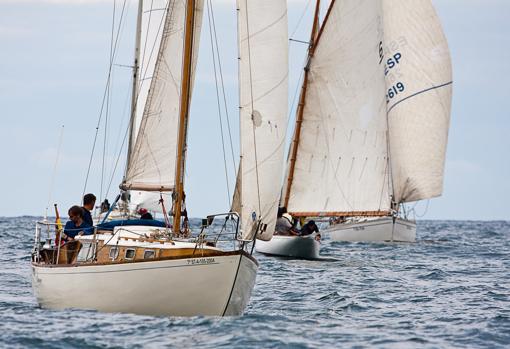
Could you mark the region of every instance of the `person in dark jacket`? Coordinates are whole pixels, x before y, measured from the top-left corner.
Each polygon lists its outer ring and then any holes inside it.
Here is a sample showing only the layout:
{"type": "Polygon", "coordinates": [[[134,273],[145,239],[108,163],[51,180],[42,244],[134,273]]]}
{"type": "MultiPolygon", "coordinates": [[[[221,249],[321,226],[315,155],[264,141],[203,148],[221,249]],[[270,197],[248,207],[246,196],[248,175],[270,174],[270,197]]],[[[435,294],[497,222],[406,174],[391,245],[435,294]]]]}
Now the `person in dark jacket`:
{"type": "Polygon", "coordinates": [[[91,214],[91,212],[94,208],[96,201],[96,197],[93,193],[89,193],[83,196],[83,207],[82,205],[83,212],[83,218],[84,222],[88,224],[89,226],[93,226],[93,220],[91,214]]]}
{"type": "Polygon", "coordinates": [[[314,220],[310,220],[301,228],[300,233],[299,235],[304,236],[309,235],[315,232],[318,233],[319,231],[318,227],[315,222],[314,220]]]}
{"type": "Polygon", "coordinates": [[[68,212],[70,220],[66,224],[64,228],[64,233],[66,241],[72,241],[78,235],[89,235],[93,234],[94,230],[92,226],[85,222],[83,218],[83,209],[78,206],[72,206],[68,212]]]}

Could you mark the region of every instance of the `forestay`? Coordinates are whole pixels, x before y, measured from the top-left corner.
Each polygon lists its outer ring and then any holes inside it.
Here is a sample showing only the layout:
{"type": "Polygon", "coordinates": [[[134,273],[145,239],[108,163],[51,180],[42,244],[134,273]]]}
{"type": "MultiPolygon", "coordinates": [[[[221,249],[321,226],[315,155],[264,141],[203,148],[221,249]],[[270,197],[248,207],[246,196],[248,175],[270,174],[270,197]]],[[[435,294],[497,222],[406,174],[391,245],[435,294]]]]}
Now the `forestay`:
{"type": "Polygon", "coordinates": [[[239,38],[240,120],[241,142],[241,202],[242,238],[252,240],[260,221],[261,233],[256,236],[264,240],[269,240],[274,232],[283,168],[283,157],[288,111],[287,103],[288,95],[288,37],[286,0],[238,0],[238,32],[239,38]]]}
{"type": "Polygon", "coordinates": [[[442,192],[445,156],[450,116],[452,89],[452,77],[450,57],[447,43],[438,18],[430,0],[411,0],[401,1],[383,0],[384,34],[383,48],[387,86],[390,157],[394,189],[394,199],[397,203],[413,201],[439,196],[442,192]]]}
{"type": "Polygon", "coordinates": [[[380,1],[370,0],[335,1],[321,30],[309,68],[309,76],[300,137],[288,205],[288,212],[314,212],[326,215],[335,215],[341,212],[361,213],[361,211],[388,211],[390,207],[389,180],[389,169],[387,149],[387,126],[384,76],[379,65],[380,58],[378,44],[383,39],[380,1]]]}
{"type": "MultiPolygon", "coordinates": [[[[142,25],[148,27],[147,36],[141,47],[142,53],[142,83],[137,104],[137,114],[145,98],[142,117],[131,156],[128,160],[128,168],[123,188],[130,189],[165,191],[172,190],[174,184],[176,147],[177,139],[183,55],[183,41],[185,18],[185,1],[147,1],[147,6],[152,6],[152,11],[144,12],[144,19],[142,25]],[[150,77],[151,63],[152,56],[150,52],[153,48],[157,51],[156,60],[152,77],[150,77]],[[160,35],[160,44],[151,42],[160,35]],[[166,15],[159,14],[161,8],[166,8],[166,15]],[[164,24],[160,27],[161,20],[164,24]],[[149,90],[143,90],[148,86],[149,90]]],[[[193,50],[194,54],[192,68],[192,84],[196,63],[203,10],[203,0],[196,1],[193,50]]]]}

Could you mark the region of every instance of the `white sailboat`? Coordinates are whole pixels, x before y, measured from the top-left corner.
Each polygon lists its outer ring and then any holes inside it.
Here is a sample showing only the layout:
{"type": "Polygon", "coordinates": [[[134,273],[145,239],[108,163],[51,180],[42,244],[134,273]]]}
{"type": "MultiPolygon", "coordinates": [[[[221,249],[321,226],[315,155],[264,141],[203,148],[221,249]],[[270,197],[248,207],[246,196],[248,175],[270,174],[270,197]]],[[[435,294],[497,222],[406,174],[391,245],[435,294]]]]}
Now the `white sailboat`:
{"type": "MultiPolygon", "coordinates": [[[[256,250],[261,253],[272,256],[286,257],[304,259],[316,259],[320,258],[320,237],[314,233],[306,236],[290,235],[281,235],[276,231],[270,241],[258,240],[256,243],[256,250]]],[[[319,20],[320,0],[317,0],[315,8],[310,40],[308,51],[308,62],[310,62],[319,30],[319,20]]],[[[304,75],[304,83],[301,92],[299,105],[302,106],[304,102],[309,71],[308,68],[305,68],[304,75]]],[[[298,117],[302,114],[302,108],[298,108],[298,117]]],[[[292,216],[289,220],[292,221],[292,216]]]]}
{"type": "Polygon", "coordinates": [[[441,195],[451,105],[452,77],[449,50],[439,21],[430,0],[393,1],[389,0],[332,0],[309,57],[288,165],[283,204],[294,217],[329,217],[332,224],[322,232],[330,235],[333,240],[352,241],[415,241],[416,223],[402,216],[402,204],[441,195]]]}
{"type": "MultiPolygon", "coordinates": [[[[137,133],[130,147],[126,174],[121,187],[125,190],[173,194],[173,235],[168,226],[157,224],[130,225],[129,220],[112,227],[97,226],[93,235],[78,236],[74,241],[54,247],[53,231],[47,222],[38,222],[32,259],[33,287],[38,303],[43,307],[54,309],[75,308],[154,315],[190,316],[201,315],[241,315],[248,304],[259,264],[248,249],[256,234],[269,239],[273,233],[278,199],[272,182],[275,175],[282,175],[281,161],[283,157],[282,134],[278,129],[287,123],[286,113],[277,113],[279,107],[286,108],[287,102],[279,94],[287,95],[287,23],[285,0],[238,1],[238,14],[240,52],[241,140],[243,162],[241,204],[241,215],[230,213],[208,216],[198,236],[187,241],[176,238],[181,232],[181,209],[184,205],[184,163],[186,150],[188,117],[197,53],[203,6],[203,0],[140,2],[138,14],[137,57],[140,46],[140,31],[155,12],[162,13],[159,49],[144,103],[143,116],[139,125],[131,122],[131,131],[137,133]],[[257,41],[257,36],[271,40],[272,55],[257,41]],[[217,216],[222,216],[220,232],[215,231],[213,221],[217,216]]],[[[135,99],[144,93],[134,92],[133,116],[139,106],[135,99]]],[[[136,74],[139,58],[135,62],[135,90],[138,86],[136,74]]]]}

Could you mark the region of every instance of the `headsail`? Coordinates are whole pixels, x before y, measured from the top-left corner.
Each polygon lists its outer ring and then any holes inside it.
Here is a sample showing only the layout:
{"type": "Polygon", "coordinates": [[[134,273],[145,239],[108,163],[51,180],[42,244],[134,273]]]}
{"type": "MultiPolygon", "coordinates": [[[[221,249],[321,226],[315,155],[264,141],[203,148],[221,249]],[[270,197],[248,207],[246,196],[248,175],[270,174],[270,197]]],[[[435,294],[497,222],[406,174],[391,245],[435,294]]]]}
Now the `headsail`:
{"type": "Polygon", "coordinates": [[[301,129],[293,174],[287,206],[288,211],[296,215],[362,215],[365,211],[378,212],[386,212],[390,209],[389,176],[385,90],[385,80],[380,68],[378,43],[383,39],[380,1],[370,0],[333,1],[325,19],[310,62],[301,129]]]}
{"type": "Polygon", "coordinates": [[[399,1],[383,0],[384,36],[383,47],[386,66],[385,70],[387,83],[389,136],[390,154],[394,190],[394,199],[397,203],[413,201],[439,196],[442,192],[445,156],[450,116],[452,89],[452,75],[450,57],[447,43],[438,18],[430,0],[413,0],[399,1]]]}
{"type": "Polygon", "coordinates": [[[168,12],[167,7],[168,0],[148,0],[140,1],[141,8],[139,28],[137,40],[139,41],[138,46],[137,59],[137,80],[133,90],[134,96],[133,105],[132,128],[131,132],[132,138],[130,143],[133,149],[137,140],[136,139],[143,115],[148,94],[154,72],[160,46],[162,35],[164,29],[166,16],[168,12]]]}
{"type": "Polygon", "coordinates": [[[241,227],[244,239],[252,239],[260,222],[258,238],[268,241],[272,236],[275,226],[283,168],[283,157],[288,111],[288,42],[287,9],[285,0],[238,0],[239,69],[240,88],[241,172],[241,227]]]}
{"type": "MultiPolygon", "coordinates": [[[[172,190],[174,185],[176,148],[180,102],[180,89],[182,81],[183,39],[185,15],[185,2],[176,0],[171,1],[156,1],[161,4],[166,3],[166,14],[161,32],[161,39],[153,74],[150,80],[150,88],[147,92],[143,113],[134,148],[128,161],[128,167],[125,181],[121,187],[128,189],[132,189],[160,191],[172,190]]],[[[194,73],[197,58],[203,8],[203,0],[198,0],[196,4],[195,18],[194,51],[192,69],[194,73]]],[[[141,89],[139,98],[142,102],[145,94],[141,89]]],[[[146,57],[148,64],[148,70],[150,70],[150,59],[146,57]]],[[[152,46],[148,40],[147,45],[152,46]]]]}

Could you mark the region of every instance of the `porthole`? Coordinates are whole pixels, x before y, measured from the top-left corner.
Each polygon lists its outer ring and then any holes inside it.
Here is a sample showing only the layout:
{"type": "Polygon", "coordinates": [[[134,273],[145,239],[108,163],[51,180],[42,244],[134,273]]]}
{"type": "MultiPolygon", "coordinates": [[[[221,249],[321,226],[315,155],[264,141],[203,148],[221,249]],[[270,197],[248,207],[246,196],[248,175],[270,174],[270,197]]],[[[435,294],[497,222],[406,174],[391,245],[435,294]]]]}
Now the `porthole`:
{"type": "Polygon", "coordinates": [[[128,248],[130,249],[126,249],[125,254],[125,259],[130,260],[134,259],[136,250],[134,249],[128,248]]]}
{"type": "Polygon", "coordinates": [[[109,257],[112,261],[117,259],[119,254],[119,250],[118,247],[111,247],[109,253],[109,257]]]}
{"type": "Polygon", "coordinates": [[[144,253],[144,259],[151,259],[155,258],[155,251],[153,250],[145,250],[144,253]]]}

